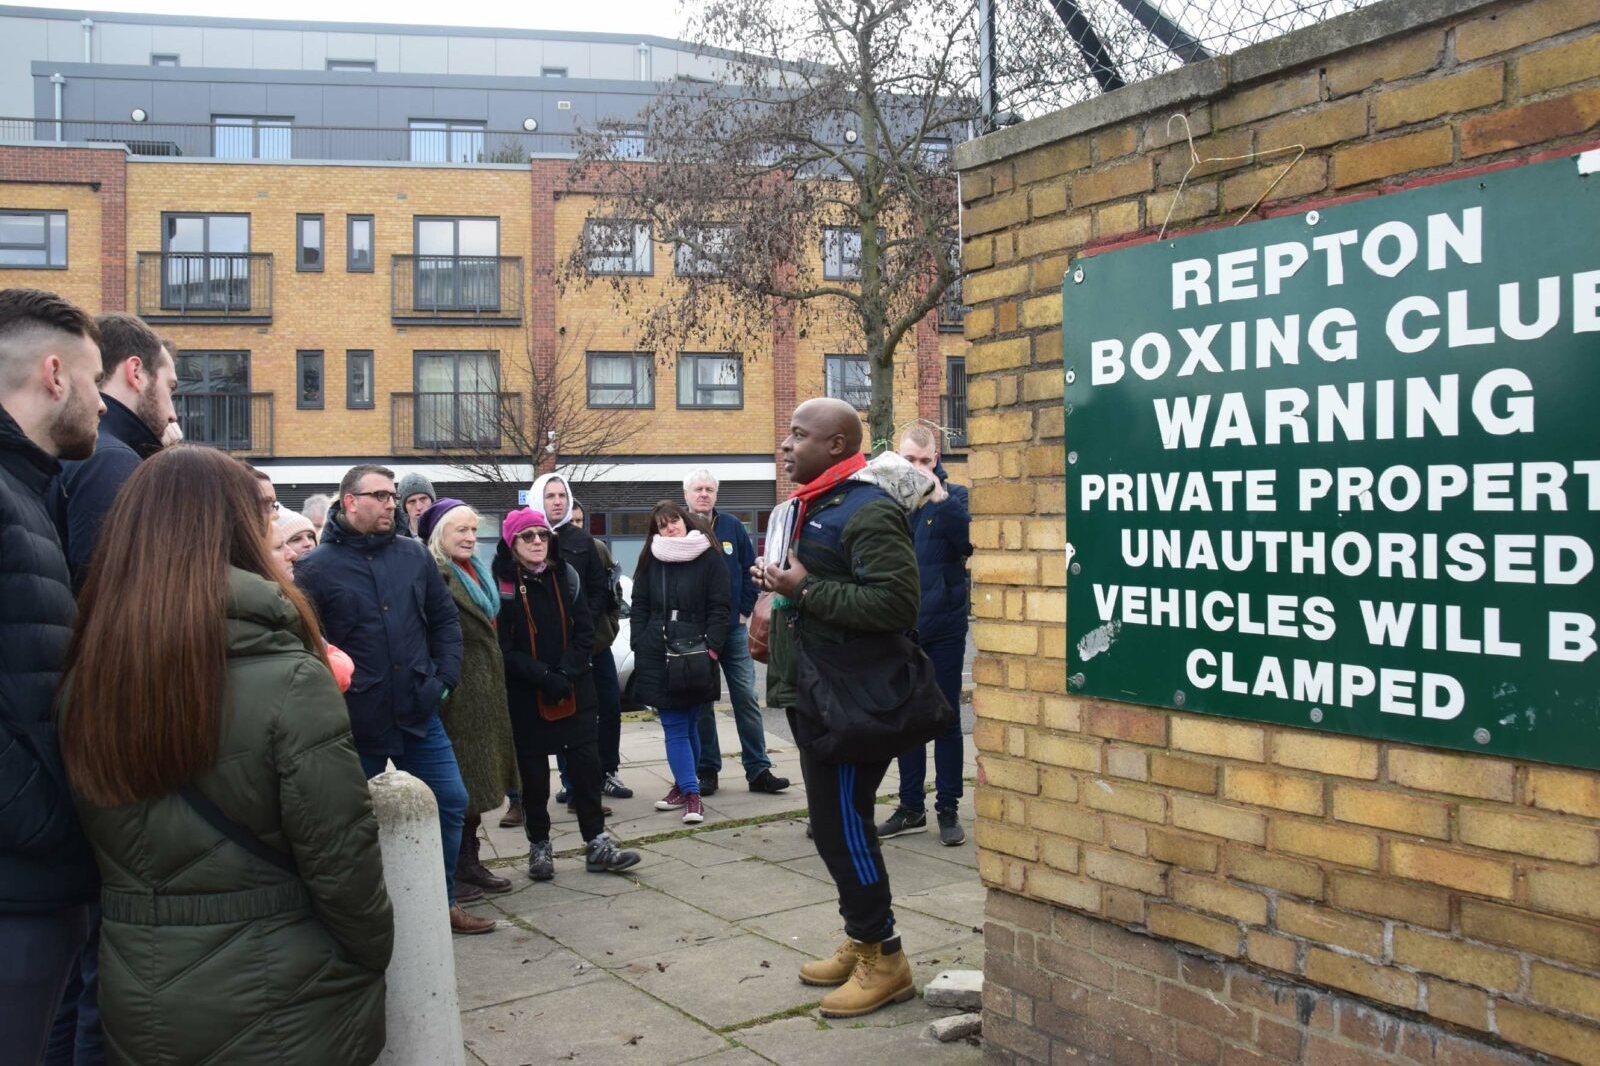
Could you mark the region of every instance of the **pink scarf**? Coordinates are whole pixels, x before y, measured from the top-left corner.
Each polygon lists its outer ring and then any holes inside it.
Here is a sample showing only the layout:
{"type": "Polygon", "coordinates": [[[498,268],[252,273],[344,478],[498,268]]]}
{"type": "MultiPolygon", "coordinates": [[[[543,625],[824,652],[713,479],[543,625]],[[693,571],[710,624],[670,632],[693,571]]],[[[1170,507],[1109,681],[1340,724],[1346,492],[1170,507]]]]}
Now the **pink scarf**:
{"type": "Polygon", "coordinates": [[[652,539],[651,553],[654,558],[663,562],[675,563],[692,561],[710,548],[709,539],[700,530],[692,530],[682,537],[666,537],[659,534],[652,539]]]}

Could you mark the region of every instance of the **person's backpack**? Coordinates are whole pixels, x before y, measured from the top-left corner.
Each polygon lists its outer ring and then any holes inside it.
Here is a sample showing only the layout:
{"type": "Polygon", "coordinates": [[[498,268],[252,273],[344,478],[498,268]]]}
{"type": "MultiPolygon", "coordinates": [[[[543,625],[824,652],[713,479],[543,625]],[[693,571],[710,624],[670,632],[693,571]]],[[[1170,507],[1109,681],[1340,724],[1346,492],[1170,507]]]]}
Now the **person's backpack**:
{"type": "Polygon", "coordinates": [[[608,588],[607,612],[614,621],[626,614],[628,607],[621,582],[622,568],[614,559],[604,543],[596,538],[595,543],[599,558],[605,571],[608,588]]]}

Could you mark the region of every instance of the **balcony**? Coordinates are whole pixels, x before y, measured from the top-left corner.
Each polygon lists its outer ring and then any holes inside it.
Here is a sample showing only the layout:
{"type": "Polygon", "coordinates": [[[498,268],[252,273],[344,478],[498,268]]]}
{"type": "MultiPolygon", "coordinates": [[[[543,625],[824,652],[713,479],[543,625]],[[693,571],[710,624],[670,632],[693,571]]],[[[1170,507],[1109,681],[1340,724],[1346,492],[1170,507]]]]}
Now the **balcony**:
{"type": "Polygon", "coordinates": [[[269,253],[142,252],[137,253],[136,272],[137,315],[151,323],[187,323],[267,324],[272,321],[273,255],[269,253]]]}
{"type": "Polygon", "coordinates": [[[967,448],[967,401],[964,392],[959,395],[948,395],[941,398],[941,424],[946,434],[945,450],[961,450],[967,448]]]}
{"type": "Polygon", "coordinates": [[[521,436],[523,397],[518,393],[476,392],[391,393],[391,454],[500,453],[506,447],[515,447],[521,436]]]}
{"type": "Polygon", "coordinates": [[[523,311],[523,260],[519,257],[393,255],[391,269],[391,321],[397,325],[421,324],[442,325],[504,325],[521,323],[523,311]]]}
{"type": "Polygon", "coordinates": [[[243,393],[199,392],[175,394],[173,398],[180,426],[187,442],[210,446],[246,457],[266,457],[274,454],[273,393],[243,393]]]}

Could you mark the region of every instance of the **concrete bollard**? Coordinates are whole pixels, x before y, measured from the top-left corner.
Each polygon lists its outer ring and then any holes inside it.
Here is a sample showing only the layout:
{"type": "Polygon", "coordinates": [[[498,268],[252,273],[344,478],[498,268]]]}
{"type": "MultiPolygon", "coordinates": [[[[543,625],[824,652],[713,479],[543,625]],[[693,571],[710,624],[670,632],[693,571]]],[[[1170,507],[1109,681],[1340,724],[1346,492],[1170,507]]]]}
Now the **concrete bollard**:
{"type": "Polygon", "coordinates": [[[389,1066],[464,1066],[465,1056],[454,964],[453,939],[448,920],[448,901],[443,876],[441,839],[436,802],[430,788],[412,775],[392,769],[369,780],[373,808],[378,821],[385,879],[393,907],[395,925],[394,952],[387,972],[386,1045],[377,1062],[389,1066]]]}

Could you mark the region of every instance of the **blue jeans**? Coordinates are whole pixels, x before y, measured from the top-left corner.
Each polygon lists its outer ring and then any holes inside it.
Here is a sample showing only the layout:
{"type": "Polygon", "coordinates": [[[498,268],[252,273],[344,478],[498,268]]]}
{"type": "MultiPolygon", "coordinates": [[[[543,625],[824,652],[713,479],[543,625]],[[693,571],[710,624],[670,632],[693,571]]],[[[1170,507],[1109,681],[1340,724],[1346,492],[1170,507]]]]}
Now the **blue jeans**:
{"type": "MultiPolygon", "coordinates": [[[[766,751],[762,710],[756,693],[754,663],[749,652],[747,625],[736,622],[730,625],[728,638],[719,653],[719,661],[727,684],[741,747],[741,760],[747,781],[752,781],[772,765],[766,751]]],[[[713,704],[708,702],[699,709],[698,735],[700,744],[699,771],[721,773],[722,763],[713,704]]]]}
{"type": "Polygon", "coordinates": [[[90,906],[89,936],[80,954],[78,964],[70,975],[56,1014],[42,1066],[103,1066],[106,1059],[98,1009],[98,967],[100,912],[98,903],[90,906]]]}
{"type": "MultiPolygon", "coordinates": [[[[955,713],[949,731],[934,740],[935,786],[935,811],[952,813],[956,811],[963,792],[963,738],[960,719],[960,687],[966,640],[964,632],[961,636],[924,645],[924,650],[934,665],[937,684],[955,713]]],[[[926,748],[900,755],[898,762],[900,779],[899,806],[919,813],[925,810],[926,748]]]]}
{"type": "Polygon", "coordinates": [[[43,914],[0,914],[0,1029],[0,1044],[7,1061],[31,1065],[41,1060],[69,975],[78,969],[81,952],[88,934],[90,907],[85,904],[43,914]]]}
{"type": "Polygon", "coordinates": [[[445,881],[450,902],[454,906],[455,873],[468,803],[468,797],[451,742],[438,716],[434,714],[430,717],[425,734],[420,736],[404,731],[404,752],[398,756],[360,754],[363,771],[369,779],[385,771],[387,762],[392,759],[397,769],[415,775],[433,792],[439,812],[445,881]]]}
{"type": "Polygon", "coordinates": [[[677,787],[681,793],[699,793],[697,770],[701,749],[700,737],[695,725],[699,711],[698,707],[676,708],[658,708],[658,715],[664,731],[667,760],[677,787]]]}

